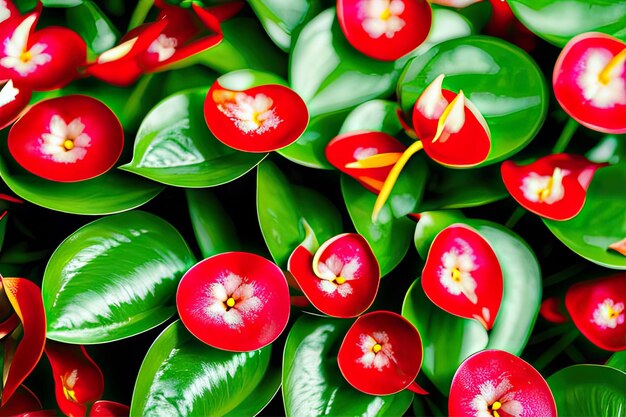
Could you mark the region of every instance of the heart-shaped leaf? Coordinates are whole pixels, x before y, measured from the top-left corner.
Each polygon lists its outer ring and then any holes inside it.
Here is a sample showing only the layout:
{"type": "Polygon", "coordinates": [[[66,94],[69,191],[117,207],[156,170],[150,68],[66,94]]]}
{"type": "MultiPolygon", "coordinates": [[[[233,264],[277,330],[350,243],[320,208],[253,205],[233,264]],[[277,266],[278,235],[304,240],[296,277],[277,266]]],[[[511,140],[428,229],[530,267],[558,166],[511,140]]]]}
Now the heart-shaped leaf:
{"type": "Polygon", "coordinates": [[[119,32],[109,19],[93,1],[82,1],[79,5],[67,9],[66,13],[67,23],[68,27],[77,32],[86,41],[88,49],[88,53],[99,54],[115,46],[119,37],[119,32]]]}
{"type": "Polygon", "coordinates": [[[350,112],[344,121],[339,133],[341,134],[358,131],[374,131],[383,132],[393,136],[399,134],[402,130],[402,126],[399,119],[398,113],[400,109],[396,102],[385,100],[371,100],[359,105],[350,112]]]}
{"type": "Polygon", "coordinates": [[[372,396],[362,393],[351,387],[341,374],[336,361],[337,353],[346,332],[351,324],[350,320],[334,319],[303,315],[293,326],[287,339],[283,357],[282,390],[286,416],[334,416],[339,415],[362,416],[395,416],[402,415],[408,409],[413,398],[413,394],[407,390],[389,396],[372,396]]]}
{"type": "Polygon", "coordinates": [[[323,242],[331,237],[341,233],[341,218],[336,208],[322,195],[312,190],[301,191],[291,185],[285,176],[272,162],[268,160],[259,165],[257,180],[257,209],[259,222],[264,239],[275,262],[281,267],[285,266],[291,253],[305,239],[305,231],[302,225],[302,220],[306,220],[313,230],[318,240],[323,242]]]}
{"type": "Polygon", "coordinates": [[[195,263],[194,258],[181,236],[169,223],[149,213],[135,211],[102,218],[86,225],[69,236],[56,250],[51,257],[45,270],[42,287],[44,305],[48,322],[48,335],[50,339],[70,343],[88,344],[109,342],[131,336],[150,329],[164,322],[176,312],[175,299],[176,288],[183,273],[195,263]]]}
{"type": "Polygon", "coordinates": [[[206,415],[227,416],[256,415],[267,405],[278,389],[280,382],[279,373],[274,371],[269,365],[271,346],[250,352],[240,353],[222,351],[204,344],[195,338],[188,332],[180,321],[176,321],[163,331],[150,348],[140,368],[133,394],[130,411],[130,415],[164,415],[193,416],[206,415]]]}
{"type": "Polygon", "coordinates": [[[626,257],[618,252],[608,249],[610,245],[618,242],[626,237],[626,225],[623,214],[626,210],[626,201],[623,197],[624,185],[626,181],[626,164],[621,164],[602,168],[597,171],[587,191],[587,196],[585,204],[577,216],[567,221],[558,221],[543,219],[544,223],[557,238],[577,254],[595,263],[609,268],[620,269],[626,269],[626,257]]]}
{"type": "Polygon", "coordinates": [[[547,380],[555,399],[559,416],[583,416],[587,417],[604,416],[623,416],[626,397],[623,392],[626,385],[626,373],[608,366],[594,365],[574,365],[561,370],[552,375],[547,380]]]}
{"type": "Polygon", "coordinates": [[[229,182],[241,176],[253,168],[264,158],[267,154],[255,154],[237,151],[219,142],[211,133],[206,125],[203,115],[203,107],[207,89],[203,88],[191,90],[173,95],[158,104],[146,117],[142,123],[137,134],[132,162],[119,168],[170,185],[192,188],[215,186],[229,182]]]}
{"type": "Polygon", "coordinates": [[[462,90],[484,118],[491,134],[491,148],[484,164],[497,162],[515,153],[528,144],[535,136],[542,124],[546,114],[548,103],[546,82],[536,63],[522,50],[500,39],[480,36],[449,40],[435,46],[418,58],[414,59],[405,67],[398,84],[398,92],[402,109],[405,114],[410,114],[419,96],[440,74],[445,74],[442,88],[456,93],[462,90]]]}

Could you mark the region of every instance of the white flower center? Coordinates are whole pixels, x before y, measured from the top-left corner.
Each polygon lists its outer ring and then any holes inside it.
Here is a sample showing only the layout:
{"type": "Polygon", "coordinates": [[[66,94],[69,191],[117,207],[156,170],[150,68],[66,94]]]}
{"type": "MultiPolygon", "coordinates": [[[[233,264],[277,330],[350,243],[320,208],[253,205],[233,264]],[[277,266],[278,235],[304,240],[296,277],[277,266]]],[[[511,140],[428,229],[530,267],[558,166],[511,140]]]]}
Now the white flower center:
{"type": "Polygon", "coordinates": [[[365,0],[360,3],[359,14],[359,18],[362,19],[362,27],[372,39],[377,39],[384,35],[388,38],[393,38],[395,34],[405,26],[405,21],[400,16],[405,10],[404,0],[365,0]]]}
{"type": "Polygon", "coordinates": [[[158,62],[162,62],[168,59],[174,55],[178,42],[176,38],[172,37],[168,37],[164,34],[160,34],[158,38],[153,41],[148,48],[149,53],[158,53],[158,62]]]}
{"type": "Polygon", "coordinates": [[[320,280],[317,287],[327,294],[332,294],[337,293],[343,297],[347,296],[353,292],[353,288],[348,281],[356,280],[355,274],[361,265],[356,257],[347,262],[343,262],[337,255],[333,254],[327,258],[325,262],[320,262],[318,266],[320,280]]]}
{"type": "Polygon", "coordinates": [[[361,334],[359,340],[359,347],[362,351],[363,355],[357,359],[357,362],[362,364],[366,368],[375,368],[379,371],[381,371],[385,368],[390,366],[392,362],[397,364],[394,354],[392,345],[389,341],[389,337],[387,333],[383,331],[377,331],[370,334],[361,334]]]}
{"type": "Polygon", "coordinates": [[[51,61],[51,56],[44,52],[48,46],[41,43],[37,43],[28,48],[28,37],[31,29],[35,22],[36,17],[31,15],[18,25],[11,37],[4,40],[4,57],[0,59],[0,65],[8,69],[12,69],[17,72],[20,76],[26,76],[32,72],[36,71],[37,67],[45,64],[51,61]]]}
{"type": "Polygon", "coordinates": [[[593,317],[591,322],[597,325],[602,329],[608,329],[606,328],[615,329],[619,325],[624,323],[624,302],[615,303],[613,299],[607,298],[601,303],[599,303],[593,313],[593,317]]]}
{"type": "Polygon", "coordinates": [[[78,370],[74,368],[72,371],[60,376],[64,395],[69,400],[74,402],[78,402],[76,396],[74,388],[76,384],[79,379],[78,370]]]}
{"type": "Polygon", "coordinates": [[[50,121],[49,129],[50,133],[44,133],[41,137],[41,152],[49,157],[56,162],[65,163],[73,163],[84,158],[90,145],[91,138],[84,132],[85,127],[80,118],[73,119],[68,125],[59,115],[53,115],[50,121]]]}
{"type": "Polygon", "coordinates": [[[206,313],[212,318],[221,321],[233,329],[238,329],[244,325],[244,320],[253,320],[263,305],[262,299],[255,295],[256,290],[254,284],[235,274],[229,273],[217,283],[212,284],[209,289],[209,304],[206,309],[206,313]]]}
{"type": "Polygon", "coordinates": [[[495,385],[495,381],[487,381],[479,386],[480,393],[474,397],[471,403],[472,408],[475,412],[474,417],[501,417],[501,413],[515,417],[521,417],[524,410],[522,404],[515,399],[516,392],[512,390],[513,388],[506,376],[502,378],[499,384],[495,385]]]}
{"type": "Polygon", "coordinates": [[[601,109],[610,108],[616,105],[626,105],[626,84],[622,75],[624,71],[624,60],[625,56],[620,59],[620,55],[624,55],[624,51],[616,56],[606,49],[600,48],[590,48],[585,54],[579,64],[582,68],[577,79],[577,84],[582,90],[583,95],[585,99],[590,101],[593,106],[601,109]]]}
{"type": "Polygon", "coordinates": [[[569,174],[569,172],[556,167],[551,176],[543,176],[533,172],[524,178],[521,186],[520,187],[526,199],[532,202],[536,202],[550,204],[557,202],[563,199],[565,192],[562,182],[563,178],[569,174]]]}
{"type": "Polygon", "coordinates": [[[231,95],[227,92],[215,94],[213,97],[222,95],[227,98],[223,100],[218,99],[218,106],[219,110],[232,120],[238,128],[246,134],[251,133],[262,134],[276,128],[282,120],[277,115],[273,106],[273,100],[264,94],[257,94],[254,97],[241,92],[236,92],[231,95]]]}
{"type": "Polygon", "coordinates": [[[475,263],[475,257],[471,248],[465,240],[456,237],[455,241],[461,248],[460,252],[455,246],[448,251],[444,253],[441,259],[441,264],[438,271],[440,282],[450,294],[455,295],[463,294],[475,305],[477,302],[477,297],[475,292],[477,285],[471,273],[479,267],[475,263]]]}

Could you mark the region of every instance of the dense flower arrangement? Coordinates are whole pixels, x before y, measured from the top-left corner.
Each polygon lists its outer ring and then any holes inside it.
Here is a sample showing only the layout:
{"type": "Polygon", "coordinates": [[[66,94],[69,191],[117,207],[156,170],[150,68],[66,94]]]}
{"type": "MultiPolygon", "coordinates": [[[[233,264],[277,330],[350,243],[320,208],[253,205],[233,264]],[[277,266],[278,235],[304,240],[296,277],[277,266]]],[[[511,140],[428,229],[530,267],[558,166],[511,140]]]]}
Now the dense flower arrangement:
{"type": "Polygon", "coordinates": [[[318,416],[437,416],[488,417],[621,416],[626,408],[626,47],[626,0],[283,0],[0,0],[0,176],[2,180],[0,227],[0,415],[13,416],[318,416]]]}

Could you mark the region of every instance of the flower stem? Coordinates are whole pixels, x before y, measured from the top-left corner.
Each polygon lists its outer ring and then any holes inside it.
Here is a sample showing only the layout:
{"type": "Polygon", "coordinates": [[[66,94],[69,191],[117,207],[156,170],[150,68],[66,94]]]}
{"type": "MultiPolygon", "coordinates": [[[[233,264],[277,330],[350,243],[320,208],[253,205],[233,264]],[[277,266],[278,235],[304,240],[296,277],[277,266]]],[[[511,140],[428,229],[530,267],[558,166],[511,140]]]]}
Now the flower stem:
{"type": "Polygon", "coordinates": [[[557,141],[552,150],[552,153],[555,154],[564,152],[577,129],[580,124],[570,117],[562,131],[557,141]]]}
{"type": "Polygon", "coordinates": [[[150,83],[154,76],[154,74],[145,74],[140,79],[129,96],[123,111],[126,116],[128,125],[131,126],[135,126],[139,121],[140,116],[143,117],[142,110],[145,110],[143,105],[145,100],[144,95],[148,89],[150,83]]]}
{"type": "Polygon", "coordinates": [[[142,24],[145,20],[150,10],[154,3],[154,0],[139,0],[133,12],[129,23],[128,30],[130,30],[142,24]]]}
{"type": "Polygon", "coordinates": [[[519,206],[518,206],[508,219],[505,224],[505,227],[512,229],[527,212],[523,207],[519,206]]]}
{"type": "Polygon", "coordinates": [[[557,342],[544,352],[534,363],[534,367],[539,371],[540,371],[544,368],[555,358],[571,344],[575,339],[579,337],[580,333],[577,329],[573,329],[568,333],[567,333],[560,338],[557,342]]]}

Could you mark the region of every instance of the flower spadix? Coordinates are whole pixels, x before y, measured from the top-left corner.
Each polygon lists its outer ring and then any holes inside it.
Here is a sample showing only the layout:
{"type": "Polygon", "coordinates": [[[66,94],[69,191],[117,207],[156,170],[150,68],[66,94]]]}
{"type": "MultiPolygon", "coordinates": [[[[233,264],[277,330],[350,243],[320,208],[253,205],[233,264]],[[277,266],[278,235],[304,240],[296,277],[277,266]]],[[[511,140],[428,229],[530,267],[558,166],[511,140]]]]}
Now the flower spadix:
{"type": "Polygon", "coordinates": [[[447,312],[461,317],[477,319],[487,330],[492,328],[502,301],[503,289],[503,276],[499,261],[490,245],[474,228],[461,224],[454,224],[442,230],[433,241],[423,270],[421,282],[425,293],[432,302],[447,312]]]}
{"type": "Polygon", "coordinates": [[[568,289],[565,299],[565,305],[574,323],[584,336],[597,346],[605,350],[618,351],[626,349],[626,326],[625,319],[626,313],[625,309],[626,301],[626,282],[623,273],[611,276],[578,283],[568,289]]]}
{"type": "Polygon", "coordinates": [[[586,192],[596,170],[605,165],[592,162],[581,156],[572,154],[554,154],[543,157],[528,165],[518,165],[511,161],[505,161],[501,167],[502,178],[507,189],[513,198],[521,205],[528,210],[543,217],[555,220],[568,220],[577,215],[583,208],[586,197],[586,192]]]}
{"type": "Polygon", "coordinates": [[[282,333],[288,322],[290,307],[290,301],[287,281],[282,271],[275,264],[260,256],[245,252],[230,252],[216,255],[199,262],[184,275],[180,282],[176,297],[178,312],[185,327],[197,338],[210,346],[229,351],[249,351],[258,349],[272,342],[282,333]]]}
{"type": "Polygon", "coordinates": [[[553,85],[556,98],[565,111],[574,119],[585,126],[598,131],[609,133],[626,133],[626,42],[602,33],[585,33],[572,38],[562,51],[555,65],[553,76],[553,85]]]}
{"type": "Polygon", "coordinates": [[[226,145],[238,150],[248,152],[268,152],[282,148],[291,144],[297,140],[305,130],[309,120],[308,110],[304,102],[297,93],[285,86],[274,84],[258,86],[240,91],[233,90],[223,87],[217,80],[208,92],[204,108],[205,119],[209,128],[216,138],[226,145]]]}
{"type": "Polygon", "coordinates": [[[453,378],[448,403],[448,412],[450,416],[495,417],[519,417],[530,416],[557,417],[557,412],[554,398],[546,381],[531,365],[518,357],[507,352],[498,350],[485,350],[468,357],[458,368],[453,378]]]}
{"type": "Polygon", "coordinates": [[[423,356],[423,351],[421,338],[416,328],[402,316],[389,311],[375,311],[359,317],[349,329],[340,347],[337,360],[340,370],[344,377],[352,386],[358,390],[371,395],[390,395],[408,388],[421,393],[425,393],[414,381],[418,374],[421,367],[423,356]]]}
{"type": "Polygon", "coordinates": [[[348,233],[338,235],[328,240],[318,247],[317,242],[310,228],[307,224],[307,239],[295,249],[288,261],[288,269],[311,304],[324,314],[335,317],[343,318],[354,317],[364,312],[373,302],[376,296],[380,280],[380,268],[377,260],[367,241],[360,234],[348,233]]]}
{"type": "Polygon", "coordinates": [[[426,0],[337,0],[337,14],[340,26],[347,40],[355,49],[368,56],[379,60],[390,61],[398,59],[417,48],[426,38],[430,30],[432,21],[432,11],[429,4],[426,0]]]}
{"type": "Polygon", "coordinates": [[[14,124],[9,133],[8,144],[10,152],[18,163],[24,168],[34,174],[53,181],[70,182],[85,180],[101,175],[113,167],[122,152],[124,140],[122,126],[113,112],[103,103],[91,97],[80,95],[70,95],[42,101],[33,106],[14,124]]]}

